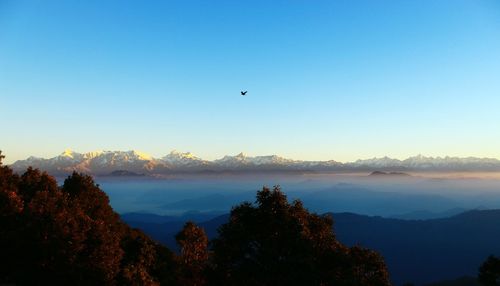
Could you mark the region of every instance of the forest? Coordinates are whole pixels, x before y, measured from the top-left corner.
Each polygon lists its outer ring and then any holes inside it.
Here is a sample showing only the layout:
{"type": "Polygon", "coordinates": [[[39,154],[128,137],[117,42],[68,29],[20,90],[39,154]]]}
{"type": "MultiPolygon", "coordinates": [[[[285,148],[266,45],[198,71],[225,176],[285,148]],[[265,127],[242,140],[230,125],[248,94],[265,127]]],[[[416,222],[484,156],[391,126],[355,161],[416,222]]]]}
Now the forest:
{"type": "MultiPolygon", "coordinates": [[[[2,156],[0,151],[0,248],[2,255],[0,262],[0,284],[29,285],[347,285],[391,285],[391,280],[382,256],[375,251],[358,246],[348,247],[339,242],[333,230],[333,217],[309,212],[298,199],[290,202],[280,187],[264,188],[257,192],[255,202],[244,202],[232,208],[228,222],[219,227],[217,236],[209,241],[204,229],[189,221],[175,237],[180,251],[171,250],[150,238],[141,231],[128,226],[111,207],[107,196],[91,176],[74,172],[59,186],[55,178],[45,172],[29,167],[23,174],[17,174],[10,168],[1,164],[2,156]]],[[[492,255],[480,266],[478,279],[483,286],[499,285],[500,260],[492,255]]]]}

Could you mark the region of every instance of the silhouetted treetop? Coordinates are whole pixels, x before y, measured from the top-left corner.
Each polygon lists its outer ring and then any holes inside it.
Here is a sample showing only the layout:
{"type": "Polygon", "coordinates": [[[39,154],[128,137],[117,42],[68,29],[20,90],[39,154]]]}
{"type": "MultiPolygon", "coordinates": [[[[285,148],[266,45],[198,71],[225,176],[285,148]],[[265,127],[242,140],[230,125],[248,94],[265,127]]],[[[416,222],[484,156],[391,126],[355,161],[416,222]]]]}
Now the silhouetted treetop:
{"type": "Polygon", "coordinates": [[[331,217],[317,215],[306,210],[300,201],[289,202],[278,186],[272,189],[266,188],[258,192],[255,204],[244,203],[232,209],[228,223],[219,228],[219,237],[213,241],[213,281],[222,285],[390,285],[384,261],[377,253],[359,248],[349,249],[337,241],[333,232],[331,217]]]}
{"type": "Polygon", "coordinates": [[[175,237],[180,249],[181,254],[179,258],[180,262],[179,283],[182,285],[186,285],[199,286],[207,284],[206,277],[206,273],[208,265],[209,254],[208,249],[208,239],[204,230],[190,221],[188,221],[180,232],[175,237]]]}
{"type": "Polygon", "coordinates": [[[486,261],[482,264],[479,270],[479,272],[478,279],[481,284],[485,286],[495,286],[500,285],[500,258],[498,258],[494,256],[489,256],[486,261]]]}
{"type": "Polygon", "coordinates": [[[0,261],[0,283],[23,285],[149,285],[170,284],[174,281],[175,265],[171,252],[159,245],[137,230],[132,230],[124,224],[110,206],[108,197],[94,182],[90,176],[74,173],[67,178],[62,187],[58,187],[55,179],[47,174],[36,169],[29,168],[20,176],[13,173],[11,169],[5,166],[0,166],[0,250],[2,254],[0,261]]]}
{"type": "Polygon", "coordinates": [[[205,262],[208,258],[208,252],[207,248],[208,244],[208,239],[206,235],[204,230],[193,223],[193,222],[189,221],[184,225],[184,228],[176,236],[176,240],[179,245],[181,249],[181,255],[185,263],[189,264],[199,262],[205,262]]]}
{"type": "Polygon", "coordinates": [[[26,202],[30,202],[33,197],[39,192],[56,192],[59,190],[57,185],[57,181],[53,177],[48,175],[46,172],[41,172],[40,170],[29,167],[24,174],[21,175],[21,179],[19,185],[19,192],[23,198],[26,202]]]}

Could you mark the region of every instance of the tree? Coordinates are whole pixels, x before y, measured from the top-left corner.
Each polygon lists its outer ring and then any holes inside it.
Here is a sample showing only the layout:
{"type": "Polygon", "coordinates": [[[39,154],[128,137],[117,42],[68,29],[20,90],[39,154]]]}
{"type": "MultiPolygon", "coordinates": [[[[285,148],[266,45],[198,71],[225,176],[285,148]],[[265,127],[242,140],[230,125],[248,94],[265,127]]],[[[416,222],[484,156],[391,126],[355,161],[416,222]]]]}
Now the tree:
{"type": "Polygon", "coordinates": [[[22,173],[19,183],[18,187],[20,195],[21,195],[26,203],[29,203],[35,195],[39,192],[51,192],[53,193],[59,191],[56,180],[45,172],[41,172],[40,170],[29,167],[23,175],[22,173]]]}
{"type": "Polygon", "coordinates": [[[500,258],[491,255],[487,259],[481,266],[479,270],[479,272],[478,279],[481,284],[485,286],[493,286],[500,285],[500,258]]]}
{"type": "Polygon", "coordinates": [[[318,215],[307,211],[300,201],[289,202],[278,186],[273,189],[265,188],[258,192],[255,204],[244,203],[232,209],[228,223],[219,228],[219,237],[213,241],[213,269],[211,281],[214,285],[375,285],[390,285],[385,265],[382,258],[374,252],[358,248],[347,248],[337,241],[332,229],[333,221],[331,217],[318,215]]]}
{"type": "Polygon", "coordinates": [[[179,258],[181,267],[181,272],[179,276],[179,281],[181,285],[187,285],[198,286],[206,284],[205,277],[205,272],[208,261],[208,239],[204,230],[196,225],[192,222],[188,221],[180,232],[175,237],[180,249],[181,254],[179,258]]]}
{"type": "Polygon", "coordinates": [[[174,255],[170,250],[154,241],[138,229],[133,229],[126,227],[121,242],[124,253],[121,263],[121,271],[117,280],[119,285],[135,285],[139,286],[146,285],[176,285],[177,263],[175,262],[174,255]]]}
{"type": "Polygon", "coordinates": [[[153,278],[149,271],[154,267],[156,260],[156,252],[155,243],[140,231],[136,230],[129,230],[122,241],[123,248],[125,251],[125,255],[123,261],[123,268],[120,283],[122,285],[132,285],[136,286],[147,285],[159,285],[159,281],[153,278]]]}
{"type": "Polygon", "coordinates": [[[102,199],[106,195],[87,177],[74,173],[66,179],[65,184],[62,188],[58,187],[55,179],[45,173],[29,168],[20,178],[18,186],[18,193],[22,198],[25,207],[18,217],[20,222],[14,230],[16,240],[10,243],[18,243],[17,252],[11,260],[18,261],[18,265],[13,273],[18,273],[14,280],[20,284],[87,285],[113,285],[120,270],[120,262],[124,252],[120,247],[123,225],[106,200],[102,199]],[[79,190],[78,195],[67,190],[68,183],[74,182],[72,187],[79,190]],[[25,270],[29,269],[30,275],[26,275],[25,270]],[[90,202],[93,206],[89,207],[90,202]]]}
{"type": "Polygon", "coordinates": [[[58,187],[55,178],[36,169],[30,168],[19,177],[8,166],[0,166],[0,252],[3,256],[0,260],[0,284],[41,285],[145,285],[173,284],[177,267],[172,254],[169,250],[159,245],[138,230],[133,230],[121,221],[109,204],[109,199],[90,176],[74,173],[65,180],[62,187],[58,187]]]}
{"type": "Polygon", "coordinates": [[[19,255],[17,246],[19,243],[17,229],[24,223],[21,217],[24,207],[24,201],[18,192],[19,176],[13,173],[13,172],[8,166],[2,166],[2,160],[5,156],[0,154],[0,251],[1,255],[0,264],[0,283],[10,283],[14,281],[15,272],[18,268],[19,255]]]}
{"type": "Polygon", "coordinates": [[[384,263],[383,259],[379,254],[374,251],[359,246],[355,246],[350,248],[348,252],[352,262],[351,268],[354,273],[350,276],[356,279],[355,285],[369,285],[374,286],[381,285],[379,286],[387,285],[387,281],[389,281],[389,275],[386,268],[384,267],[384,263]]]}
{"type": "Polygon", "coordinates": [[[192,222],[188,221],[184,226],[182,230],[176,236],[176,240],[179,245],[181,249],[181,255],[183,263],[188,264],[202,264],[206,262],[208,258],[208,239],[204,230],[196,225],[192,222]]]}
{"type": "MultiPolygon", "coordinates": [[[[19,176],[13,173],[13,172],[10,168],[6,166],[2,166],[2,160],[4,157],[0,149],[0,223],[5,226],[10,221],[11,216],[21,212],[24,207],[24,204],[22,199],[18,192],[19,176]]],[[[0,228],[0,235],[2,230],[0,228]]]]}

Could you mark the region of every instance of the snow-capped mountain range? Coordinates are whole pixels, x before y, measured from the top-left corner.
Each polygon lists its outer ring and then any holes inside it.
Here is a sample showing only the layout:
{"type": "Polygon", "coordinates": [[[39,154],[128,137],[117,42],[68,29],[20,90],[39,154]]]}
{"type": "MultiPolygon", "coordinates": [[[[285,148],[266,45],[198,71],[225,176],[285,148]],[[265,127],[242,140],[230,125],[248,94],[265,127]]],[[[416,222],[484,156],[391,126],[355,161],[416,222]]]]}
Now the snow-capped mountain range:
{"type": "Polygon", "coordinates": [[[99,151],[84,153],[78,153],[71,150],[66,150],[58,156],[48,159],[33,157],[17,161],[10,166],[15,170],[21,172],[30,166],[43,170],[55,175],[65,174],[75,171],[98,175],[107,175],[119,170],[140,174],[155,175],[178,173],[223,172],[285,172],[289,171],[310,172],[347,172],[380,170],[385,171],[495,171],[500,171],[500,160],[488,158],[469,157],[465,158],[453,157],[427,157],[420,155],[401,160],[386,157],[361,160],[343,163],[332,160],[326,161],[305,161],[288,159],[274,155],[250,157],[242,153],[232,156],[224,156],[223,158],[211,161],[202,159],[188,152],[184,153],[175,150],[160,158],[155,158],[139,151],[99,151]]]}

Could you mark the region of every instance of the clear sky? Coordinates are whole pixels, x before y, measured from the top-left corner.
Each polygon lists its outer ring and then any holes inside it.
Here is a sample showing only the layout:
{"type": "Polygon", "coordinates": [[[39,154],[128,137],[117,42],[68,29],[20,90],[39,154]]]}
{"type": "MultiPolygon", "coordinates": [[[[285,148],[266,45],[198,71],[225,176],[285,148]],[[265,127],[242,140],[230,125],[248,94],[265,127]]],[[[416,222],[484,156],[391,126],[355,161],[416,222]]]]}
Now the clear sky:
{"type": "Polygon", "coordinates": [[[30,156],[53,157],[68,147],[81,152],[96,150],[140,150],[155,156],[165,155],[173,149],[192,152],[203,158],[212,159],[242,151],[251,155],[277,154],[297,159],[350,161],[355,159],[385,156],[403,158],[414,155],[500,157],[500,2],[475,0],[423,1],[268,1],[196,1],[190,0],[168,1],[49,1],[0,0],[0,148],[7,156],[7,163],[30,156]],[[240,90],[249,90],[246,97],[240,96],[240,90]]]}

